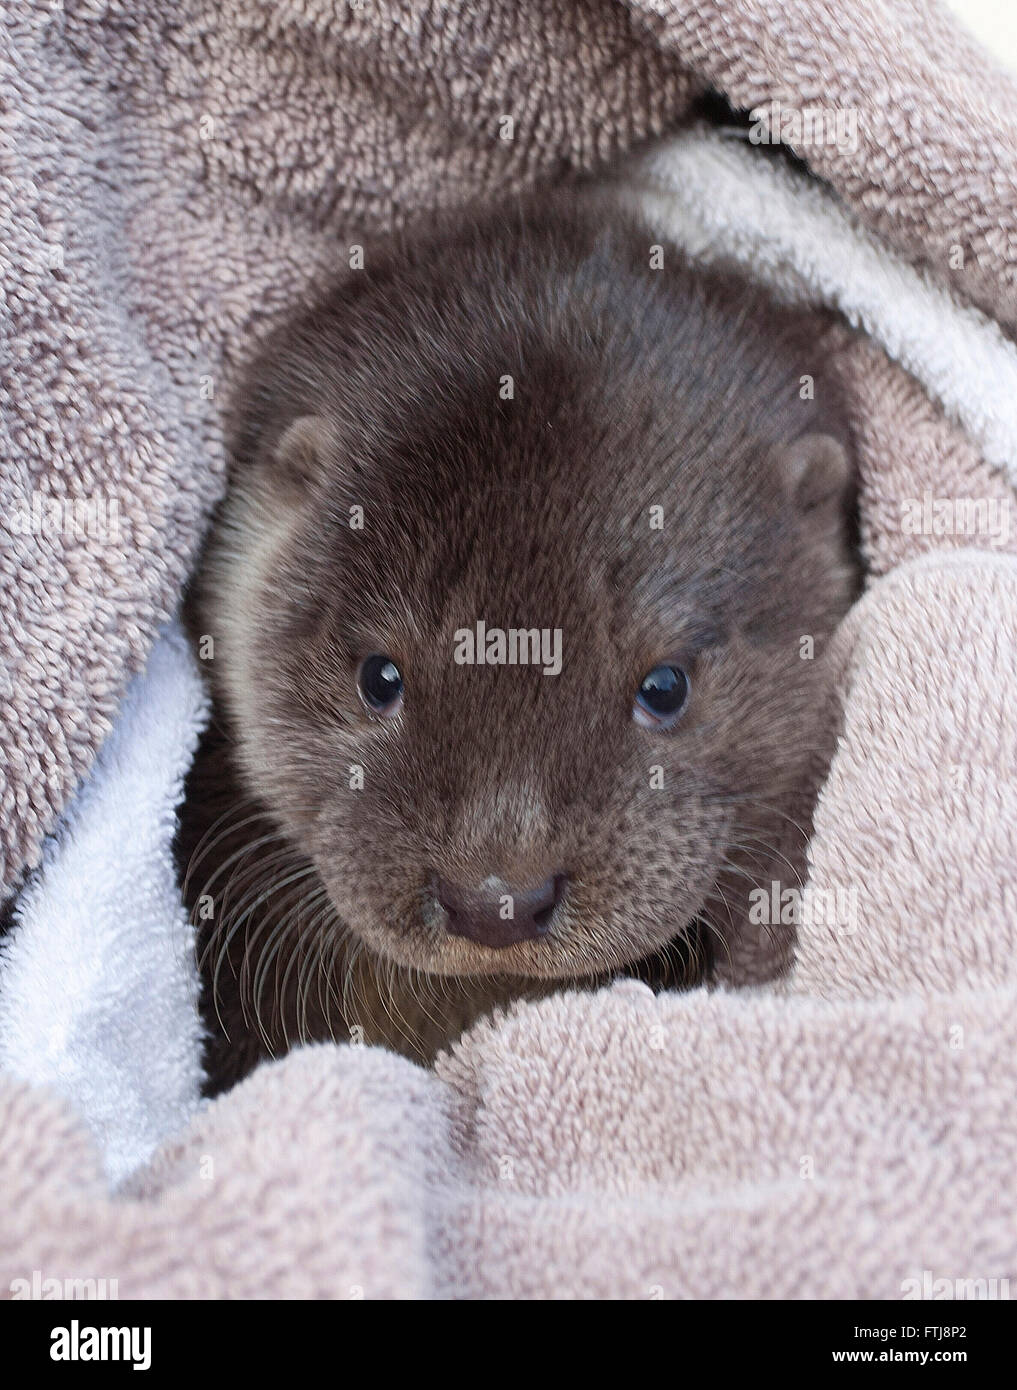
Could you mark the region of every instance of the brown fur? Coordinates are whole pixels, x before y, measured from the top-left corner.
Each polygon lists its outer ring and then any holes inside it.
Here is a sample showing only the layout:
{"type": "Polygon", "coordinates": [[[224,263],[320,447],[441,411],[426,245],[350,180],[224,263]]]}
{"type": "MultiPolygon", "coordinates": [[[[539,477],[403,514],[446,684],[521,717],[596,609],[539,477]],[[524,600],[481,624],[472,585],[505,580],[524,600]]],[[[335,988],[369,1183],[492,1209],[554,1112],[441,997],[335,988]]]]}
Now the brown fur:
{"type": "MultiPolygon", "coordinates": [[[[195,631],[213,636],[217,720],[192,777],[181,839],[189,904],[204,923],[206,983],[220,1021],[211,1064],[216,1086],[300,1037],[363,1036],[427,1060],[477,1014],[511,998],[627,972],[681,984],[742,947],[748,890],[773,879],[793,887],[802,869],[810,801],[829,756],[822,648],[855,592],[847,537],[846,436],[822,369],[824,320],[780,309],[735,278],[694,272],[669,248],[663,270],[650,270],[650,236],[620,215],[565,192],[444,222],[373,249],[321,305],[275,334],[254,365],[236,413],[233,486],[194,593],[195,631]],[[496,951],[446,933],[433,880],[537,882],[564,868],[570,881],[549,936],[496,951]],[[564,668],[455,665],[452,633],[481,619],[491,626],[562,629],[564,668]],[[644,673],[666,660],[691,672],[690,708],[672,730],[653,733],[631,720],[631,703],[644,673]],[[393,721],[369,714],[356,694],[356,666],[371,651],[394,656],[406,680],[404,711],[393,721]],[[800,377],[817,378],[816,401],[800,400],[800,377]],[[801,659],[802,635],[815,638],[816,660],[801,659]],[[365,788],[350,790],[350,767],[364,767],[365,788]],[[350,507],[364,507],[364,530],[350,529],[350,507]],[[664,507],[664,530],[650,529],[651,506],[664,507]],[[514,400],[499,398],[502,377],[514,378],[514,400]],[[301,416],[317,423],[282,442],[301,416]],[[651,788],[652,768],[663,768],[664,790],[651,788]]],[[[771,941],[771,968],[786,964],[787,936],[771,941]]]]}

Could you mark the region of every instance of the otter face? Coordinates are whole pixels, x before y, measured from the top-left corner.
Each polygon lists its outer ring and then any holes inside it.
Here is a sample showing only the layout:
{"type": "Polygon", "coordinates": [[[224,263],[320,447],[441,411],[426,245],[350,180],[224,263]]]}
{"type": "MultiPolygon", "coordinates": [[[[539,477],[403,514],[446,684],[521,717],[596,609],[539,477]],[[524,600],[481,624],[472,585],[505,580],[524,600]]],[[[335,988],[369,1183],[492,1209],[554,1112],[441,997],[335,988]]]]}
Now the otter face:
{"type": "Polygon", "coordinates": [[[749,891],[800,873],[812,795],[836,734],[827,706],[823,646],[853,597],[855,575],[845,535],[849,468],[834,390],[824,378],[823,320],[781,309],[736,279],[698,273],[669,251],[666,271],[650,271],[646,230],[563,193],[476,214],[373,250],[370,264],[269,342],[251,371],[238,416],[234,482],[204,570],[201,627],[215,637],[214,675],[246,784],[311,869],[339,936],[361,943],[376,960],[434,975],[522,982],[599,978],[667,949],[699,922],[727,952],[745,926],[749,891]]]}
{"type": "Polygon", "coordinates": [[[744,918],[749,889],[788,877],[788,830],[807,814],[807,790],[829,749],[821,648],[852,596],[843,532],[846,454],[827,434],[745,430],[714,420],[704,436],[704,409],[616,383],[612,392],[556,357],[502,401],[496,361],[486,396],[472,384],[445,384],[439,404],[413,420],[396,407],[374,440],[354,445],[341,410],[281,421],[234,495],[211,556],[207,623],[216,636],[216,663],[247,781],[315,868],[341,923],[381,959],[438,975],[565,979],[598,977],[665,949],[699,918],[723,938],[744,918]]]}

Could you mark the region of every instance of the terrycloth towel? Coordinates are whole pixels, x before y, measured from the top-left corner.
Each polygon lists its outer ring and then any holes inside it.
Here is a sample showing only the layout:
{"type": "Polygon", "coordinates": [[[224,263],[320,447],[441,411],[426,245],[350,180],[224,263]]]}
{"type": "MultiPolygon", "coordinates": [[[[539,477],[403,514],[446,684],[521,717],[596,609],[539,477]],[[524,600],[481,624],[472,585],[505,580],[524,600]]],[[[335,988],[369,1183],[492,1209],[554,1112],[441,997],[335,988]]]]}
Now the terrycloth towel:
{"type": "Polygon", "coordinates": [[[692,134],[662,144],[622,175],[623,201],[636,203],[651,228],[677,242],[696,260],[706,264],[734,263],[784,299],[799,303],[821,303],[837,309],[851,326],[866,333],[922,384],[978,447],[985,462],[1005,470],[1012,483],[1017,479],[1017,348],[996,321],[887,248],[854,219],[848,218],[834,195],[819,183],[808,183],[785,163],[764,161],[750,145],[736,145],[729,137],[692,134]]]}
{"type": "Polygon", "coordinates": [[[0,1070],[22,1081],[51,1085],[72,1101],[101,1147],[110,1181],[117,1181],[150,1157],[158,1143],[188,1120],[197,1106],[202,1076],[193,933],[180,900],[172,851],[176,808],[207,712],[207,696],[182,631],[173,627],[154,646],[145,673],[132,682],[111,735],[58,834],[47,844],[41,865],[19,902],[12,931],[0,944],[0,1070]]]}
{"type": "MultiPolygon", "coordinates": [[[[0,709],[15,731],[1,806],[12,882],[96,746],[122,671],[143,649],[187,562],[215,460],[215,422],[192,389],[199,356],[210,353],[214,393],[227,379],[243,332],[305,293],[341,249],[425,203],[522,183],[567,164],[585,168],[677,117],[707,79],[741,105],[817,102],[859,111],[857,143],[801,150],[849,210],[743,146],[683,140],[653,177],[674,233],[704,255],[739,258],[789,293],[833,301],[871,340],[843,337],[837,350],[860,450],[863,544],[872,581],[834,647],[842,739],[817,810],[808,901],[847,904],[836,920],[806,916],[794,973],[776,986],[655,997],[637,983],[525,1005],[474,1029],[430,1074],[376,1049],[314,1047],[270,1066],[200,1114],[112,1198],[104,1131],[53,1092],[0,1076],[0,1293],[21,1278],[117,1278],[121,1295],[911,1296],[942,1280],[959,1296],[1017,1278],[1014,1088],[1015,748],[1017,569],[1010,479],[1015,402],[1007,396],[1017,311],[1015,92],[931,2],[788,4],[779,15],[757,1],[478,7],[403,7],[318,15],[267,4],[208,26],[187,3],[175,28],[140,4],[133,26],[105,24],[119,7],[67,13],[71,34],[25,33],[16,91],[39,91],[59,58],[102,51],[106,87],[70,67],[27,128],[35,141],[84,99],[95,127],[35,186],[41,205],[57,203],[119,132],[120,204],[93,191],[74,216],[128,219],[116,251],[129,313],[92,336],[80,331],[110,279],[37,278],[14,304],[30,378],[12,432],[33,486],[59,489],[116,476],[130,527],[157,501],[147,571],[131,530],[119,561],[108,544],[15,535],[13,552],[0,552],[0,636],[14,631],[9,669],[48,693],[40,715],[16,686],[0,709]],[[945,526],[935,503],[997,501],[1010,529],[945,526]],[[63,350],[96,376],[80,400],[59,386],[63,350]],[[117,395],[158,357],[157,389],[117,395]],[[110,443],[100,452],[89,413],[105,402],[110,443]],[[115,330],[155,326],[118,356],[115,330]],[[63,295],[64,319],[38,307],[41,292],[63,295]],[[77,451],[64,471],[49,466],[69,436],[77,451]],[[57,348],[41,335],[84,314],[57,348]],[[168,91],[149,98],[157,62],[168,91]],[[154,416],[122,419],[142,399],[154,416]],[[198,155],[188,138],[207,116],[198,155]],[[149,448],[124,463],[130,438],[149,448]]],[[[79,256],[115,255],[98,235],[66,240],[79,256]]],[[[184,991],[174,1027],[194,1026],[184,991]]],[[[176,930],[176,898],[166,899],[166,937],[176,930]]]]}

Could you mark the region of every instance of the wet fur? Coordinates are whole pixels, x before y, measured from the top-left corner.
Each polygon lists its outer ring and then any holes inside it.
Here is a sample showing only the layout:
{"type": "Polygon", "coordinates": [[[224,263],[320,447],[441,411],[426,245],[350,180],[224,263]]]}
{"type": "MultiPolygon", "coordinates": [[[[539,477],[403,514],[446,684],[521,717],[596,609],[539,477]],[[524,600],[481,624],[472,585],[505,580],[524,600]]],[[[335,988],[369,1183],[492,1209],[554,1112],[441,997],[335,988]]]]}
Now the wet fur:
{"type": "Polygon", "coordinates": [[[656,984],[686,984],[747,949],[782,969],[792,942],[785,931],[746,947],[746,893],[775,879],[794,887],[803,870],[810,806],[832,748],[823,647],[856,591],[846,475],[820,458],[798,479],[793,441],[817,431],[851,449],[823,364],[826,319],[779,308],[735,277],[695,272],[669,247],[663,271],[649,269],[649,235],[619,214],[572,191],[440,221],[376,248],[314,311],[298,316],[264,345],[235,408],[232,483],[190,603],[193,632],[214,637],[215,722],[191,776],[179,842],[188,902],[200,925],[215,1089],[301,1038],[364,1038],[427,1061],[476,1016],[509,999],[636,972],[656,984]],[[571,888],[549,939],[494,952],[446,934],[429,886],[433,876],[534,882],[564,865],[571,888]],[[557,678],[532,667],[456,666],[451,633],[480,619],[497,626],[562,628],[565,666],[557,678]],[[693,678],[689,711],[670,733],[653,733],[632,723],[630,705],[643,674],[663,660],[681,661],[693,678]],[[396,722],[369,715],[355,692],[357,662],[374,650],[392,654],[407,678],[405,709],[396,722]],[[286,430],[303,415],[328,422],[310,446],[278,450],[286,430]],[[816,401],[798,398],[804,373],[817,378],[816,401]],[[349,789],[350,766],[365,767],[365,789],[349,789]],[[350,506],[365,507],[364,531],[349,528],[350,506]],[[800,659],[801,636],[815,638],[816,660],[800,659]],[[649,529],[652,505],[664,506],[664,531],[649,529]],[[650,789],[652,767],[664,768],[664,791],[650,789]],[[515,379],[514,400],[498,395],[504,375],[515,379]]]}

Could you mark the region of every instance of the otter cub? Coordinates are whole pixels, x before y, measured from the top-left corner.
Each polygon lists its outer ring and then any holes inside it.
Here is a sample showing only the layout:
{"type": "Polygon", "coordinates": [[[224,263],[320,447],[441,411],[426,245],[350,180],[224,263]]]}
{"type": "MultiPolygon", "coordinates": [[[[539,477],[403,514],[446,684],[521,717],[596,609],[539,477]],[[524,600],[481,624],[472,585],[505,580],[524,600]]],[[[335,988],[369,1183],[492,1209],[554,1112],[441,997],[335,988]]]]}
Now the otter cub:
{"type": "Polygon", "coordinates": [[[442,220],[370,249],[366,264],[266,342],[239,397],[232,441],[232,483],[192,596],[194,633],[213,637],[216,717],[190,780],[179,843],[189,903],[202,935],[213,1089],[302,1038],[357,1037],[427,1060],[493,1004],[628,973],[679,985],[738,960],[774,970],[786,964],[788,941],[747,925],[751,889],[800,882],[811,801],[832,749],[822,649],[855,594],[849,531],[850,442],[823,370],[825,318],[784,309],[736,278],[693,270],[672,247],[656,270],[651,235],[633,218],[575,190],[442,220]]]}

